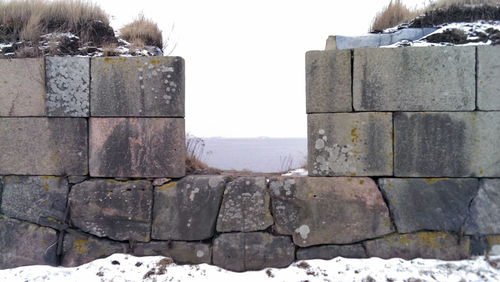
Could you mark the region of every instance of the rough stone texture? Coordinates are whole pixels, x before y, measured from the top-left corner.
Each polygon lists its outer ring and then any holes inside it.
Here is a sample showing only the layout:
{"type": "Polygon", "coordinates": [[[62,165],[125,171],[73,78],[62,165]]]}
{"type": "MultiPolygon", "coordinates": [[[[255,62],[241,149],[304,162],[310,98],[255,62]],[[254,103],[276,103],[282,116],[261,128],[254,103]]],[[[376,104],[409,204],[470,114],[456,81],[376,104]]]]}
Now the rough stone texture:
{"type": "Polygon", "coordinates": [[[430,178],[424,179],[405,179],[385,178],[379,180],[379,186],[387,201],[397,229],[399,233],[408,233],[421,230],[438,231],[454,231],[459,232],[468,214],[470,201],[477,195],[478,185],[478,180],[470,178],[452,179],[434,179],[430,178]]]}
{"type": "Polygon", "coordinates": [[[65,233],[63,243],[63,252],[61,265],[65,267],[75,267],[92,261],[97,259],[106,257],[115,253],[128,253],[128,244],[116,242],[109,240],[99,238],[71,230],[65,233]]]}
{"type": "Polygon", "coordinates": [[[395,175],[403,177],[500,177],[500,149],[500,112],[466,112],[454,113],[449,112],[445,113],[394,113],[395,139],[395,175]]]}
{"type": "Polygon", "coordinates": [[[199,264],[204,263],[211,264],[212,250],[209,244],[194,242],[171,241],[167,242],[163,242],[155,241],[156,242],[142,243],[138,243],[134,248],[133,255],[138,256],[162,256],[171,257],[176,263],[199,264]]]}
{"type": "Polygon", "coordinates": [[[12,59],[0,60],[0,116],[45,116],[46,112],[45,107],[45,99],[44,60],[43,58],[38,58],[34,59],[12,59]]]}
{"type": "Polygon", "coordinates": [[[487,238],[486,236],[470,236],[470,255],[475,256],[481,255],[485,255],[489,250],[490,249],[487,238]]]}
{"type": "Polygon", "coordinates": [[[269,204],[270,198],[266,186],[266,181],[264,177],[241,177],[227,184],[224,195],[217,222],[217,232],[224,232],[240,231],[244,232],[264,230],[273,224],[273,218],[269,210],[269,204]]]}
{"type": "Polygon", "coordinates": [[[89,117],[89,108],[90,76],[89,69],[90,63],[89,58],[79,57],[46,57],[46,88],[47,92],[46,101],[46,110],[48,116],[70,117],[89,117]]]}
{"type": "Polygon", "coordinates": [[[87,168],[88,164],[87,157],[87,123],[85,119],[81,118],[1,118],[0,123],[0,174],[7,175],[11,174],[24,175],[84,175],[88,173],[87,168]]]}
{"type": "Polygon", "coordinates": [[[222,199],[225,183],[227,179],[223,176],[187,176],[178,182],[171,182],[159,187],[155,187],[154,192],[154,205],[152,231],[152,238],[162,240],[202,240],[211,238],[214,234],[218,214],[222,199]]]}
{"type": "Polygon", "coordinates": [[[69,189],[67,180],[65,178],[49,176],[9,176],[5,178],[5,183],[2,196],[1,212],[7,216],[29,221],[41,225],[57,228],[61,226],[65,219],[65,213],[69,189]]]}
{"type": "Polygon", "coordinates": [[[141,180],[120,182],[121,181],[110,180],[92,179],[73,186],[69,195],[70,215],[71,221],[74,226],[79,228],[83,231],[101,237],[108,237],[115,240],[132,240],[142,242],[146,242],[150,241],[151,220],[153,197],[152,187],[150,182],[141,180]]]}
{"type": "Polygon", "coordinates": [[[68,183],[73,184],[81,183],[82,182],[88,179],[88,177],[86,176],[69,176],[68,179],[68,183]]]}
{"type": "Polygon", "coordinates": [[[500,235],[491,235],[487,237],[487,239],[489,247],[489,252],[490,256],[500,256],[500,235]]]}
{"type": "Polygon", "coordinates": [[[465,233],[469,235],[481,235],[500,234],[500,179],[481,179],[477,196],[472,202],[470,209],[470,213],[465,224],[465,233]]]}
{"type": "Polygon", "coordinates": [[[0,216],[0,269],[4,269],[28,265],[55,265],[57,261],[56,256],[56,250],[57,232],[53,229],[32,224],[0,216]]]}
{"type": "Polygon", "coordinates": [[[298,260],[321,259],[329,260],[337,257],[352,258],[366,258],[366,253],[362,245],[363,244],[356,244],[352,245],[333,245],[315,246],[307,248],[301,248],[297,249],[296,256],[298,260]]]}
{"type": "Polygon", "coordinates": [[[460,238],[454,234],[438,232],[422,232],[413,234],[393,234],[382,238],[364,242],[368,257],[393,258],[413,259],[416,258],[428,258],[446,260],[457,260],[464,259],[469,257],[469,251],[470,241],[468,237],[464,237],[460,238]]]}
{"type": "Polygon", "coordinates": [[[393,174],[392,138],[392,114],[388,113],[339,113],[335,114],[308,114],[308,154],[309,176],[380,176],[393,174]]]}
{"type": "Polygon", "coordinates": [[[351,79],[351,50],[343,51],[310,51],[306,53],[306,95],[307,113],[344,112],[352,112],[351,79]]]}
{"type": "Polygon", "coordinates": [[[91,116],[138,116],[161,117],[184,117],[184,60],[180,57],[146,57],[120,58],[105,57],[103,58],[91,58],[91,116]]]}
{"type": "Polygon", "coordinates": [[[281,234],[292,235],[295,244],[302,247],[323,244],[348,244],[388,234],[394,231],[389,216],[389,211],[376,184],[369,178],[347,178],[343,177],[331,178],[327,177],[321,178],[304,177],[292,178],[283,177],[270,180],[273,213],[276,231],[281,234]]]}
{"type": "Polygon", "coordinates": [[[477,105],[479,110],[500,110],[500,80],[497,78],[500,77],[500,48],[497,46],[477,46],[477,105]]]}
{"type": "Polygon", "coordinates": [[[229,270],[236,271],[258,270],[269,267],[286,267],[294,261],[295,253],[295,247],[288,236],[274,236],[270,234],[262,232],[251,232],[249,233],[228,233],[222,234],[214,240],[213,251],[213,264],[229,270]]]}
{"type": "Polygon", "coordinates": [[[475,109],[475,47],[461,47],[402,48],[366,48],[354,50],[353,103],[355,111],[471,111],[475,109]]]}
{"type": "Polygon", "coordinates": [[[164,177],[179,178],[185,175],[185,128],[184,119],[156,118],[90,118],[90,175],[100,177],[164,177]]]}

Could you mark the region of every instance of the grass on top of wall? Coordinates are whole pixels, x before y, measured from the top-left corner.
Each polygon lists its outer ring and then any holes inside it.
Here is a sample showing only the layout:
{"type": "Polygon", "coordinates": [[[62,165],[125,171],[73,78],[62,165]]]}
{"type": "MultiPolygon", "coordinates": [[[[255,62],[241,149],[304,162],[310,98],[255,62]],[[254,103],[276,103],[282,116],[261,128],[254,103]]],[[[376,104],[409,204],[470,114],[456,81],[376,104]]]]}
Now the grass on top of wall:
{"type": "Polygon", "coordinates": [[[140,14],[137,19],[126,25],[120,29],[120,37],[125,40],[131,43],[133,47],[141,49],[146,45],[152,46],[156,46],[161,49],[163,49],[163,43],[162,32],[159,28],[157,24],[151,20],[144,17],[144,15],[140,14]]]}

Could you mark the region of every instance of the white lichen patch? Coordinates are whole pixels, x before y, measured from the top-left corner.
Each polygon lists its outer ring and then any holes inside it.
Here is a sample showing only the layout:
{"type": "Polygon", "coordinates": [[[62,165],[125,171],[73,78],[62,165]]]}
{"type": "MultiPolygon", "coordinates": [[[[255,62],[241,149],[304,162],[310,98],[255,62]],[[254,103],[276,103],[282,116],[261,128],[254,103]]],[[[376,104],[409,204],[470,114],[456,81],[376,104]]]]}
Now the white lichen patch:
{"type": "Polygon", "coordinates": [[[224,179],[221,177],[210,177],[208,180],[209,187],[214,188],[218,187],[218,186],[224,182],[224,179]]]}
{"type": "Polygon", "coordinates": [[[197,187],[195,187],[191,192],[189,197],[190,201],[194,201],[195,195],[201,190],[197,187]]]}
{"type": "Polygon", "coordinates": [[[346,142],[346,144],[339,144],[335,143],[330,145],[327,141],[328,139],[326,135],[323,135],[327,132],[323,129],[318,130],[319,135],[315,142],[314,147],[316,151],[314,155],[312,173],[318,175],[355,175],[357,171],[357,164],[361,159],[359,155],[359,148],[356,148],[346,142]]]}
{"type": "Polygon", "coordinates": [[[302,239],[305,240],[308,238],[308,234],[310,233],[310,229],[309,226],[305,225],[301,225],[299,228],[295,229],[295,232],[299,234],[302,239]]]}
{"type": "Polygon", "coordinates": [[[199,259],[200,258],[204,256],[204,252],[200,250],[197,250],[196,255],[199,259]]]}

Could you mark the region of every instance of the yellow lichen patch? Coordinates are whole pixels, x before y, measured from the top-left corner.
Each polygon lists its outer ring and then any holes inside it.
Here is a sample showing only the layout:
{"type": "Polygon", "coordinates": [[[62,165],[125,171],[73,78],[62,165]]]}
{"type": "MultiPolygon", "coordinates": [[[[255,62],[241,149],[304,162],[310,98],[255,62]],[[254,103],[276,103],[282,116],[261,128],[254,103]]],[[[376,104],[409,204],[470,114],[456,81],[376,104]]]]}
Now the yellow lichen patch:
{"type": "Polygon", "coordinates": [[[107,179],[106,182],[111,183],[129,183],[129,181],[125,180],[126,181],[121,181],[113,179],[107,179]]]}
{"type": "Polygon", "coordinates": [[[450,178],[430,178],[423,180],[428,184],[433,184],[439,181],[448,179],[450,178]]]}
{"type": "Polygon", "coordinates": [[[364,184],[364,180],[360,179],[359,182],[359,184],[364,184]]]}
{"type": "Polygon", "coordinates": [[[474,140],[478,143],[482,142],[478,139],[474,140]]]}
{"type": "Polygon", "coordinates": [[[88,252],[87,244],[93,241],[91,238],[86,239],[88,240],[82,239],[77,240],[74,242],[74,246],[76,250],[79,254],[82,254],[88,252]]]}
{"type": "Polygon", "coordinates": [[[62,222],[56,219],[51,217],[47,217],[47,220],[55,223],[61,224],[62,222]]]}
{"type": "Polygon", "coordinates": [[[267,217],[272,217],[271,213],[269,212],[271,211],[267,211],[266,214],[267,217]]]}
{"type": "Polygon", "coordinates": [[[359,154],[360,153],[356,150],[353,150],[353,153],[356,158],[359,154]]]}
{"type": "Polygon", "coordinates": [[[396,201],[398,200],[394,199],[392,200],[393,204],[396,204],[398,202],[396,201]]]}
{"type": "Polygon", "coordinates": [[[107,58],[104,58],[104,60],[106,63],[110,63],[113,64],[114,63],[113,58],[109,57],[105,57],[107,58]]]}
{"type": "Polygon", "coordinates": [[[49,189],[49,185],[48,183],[49,179],[57,179],[56,177],[52,176],[43,176],[41,177],[44,183],[43,186],[44,184],[44,188],[48,193],[49,189]]]}
{"type": "Polygon", "coordinates": [[[47,243],[45,239],[42,239],[42,244],[46,244],[47,243]]]}
{"type": "Polygon", "coordinates": [[[351,176],[356,176],[356,173],[351,173],[351,176]]]}
{"type": "Polygon", "coordinates": [[[347,182],[351,182],[352,180],[353,179],[349,178],[348,177],[347,182]]]}
{"type": "Polygon", "coordinates": [[[391,225],[391,222],[389,218],[386,218],[384,221],[384,225],[385,227],[389,227],[390,229],[391,225]]]}
{"type": "Polygon", "coordinates": [[[114,192],[110,191],[107,191],[109,192],[106,194],[110,195],[114,192]]]}
{"type": "Polygon", "coordinates": [[[487,240],[490,247],[494,245],[499,245],[500,243],[500,235],[491,235],[487,237],[487,240]]]}
{"type": "Polygon", "coordinates": [[[7,84],[7,81],[4,80],[3,83],[6,84],[7,84]]]}
{"type": "Polygon", "coordinates": [[[150,241],[150,237],[149,234],[145,236],[145,240],[146,242],[150,241]]]}
{"type": "Polygon", "coordinates": [[[484,174],[484,170],[480,170],[480,173],[481,175],[484,174]]]}
{"type": "Polygon", "coordinates": [[[442,247],[438,240],[445,239],[446,239],[447,234],[446,233],[428,232],[423,232],[418,235],[418,237],[420,242],[424,245],[433,248],[438,248],[442,247]]]}
{"type": "Polygon", "coordinates": [[[392,187],[392,183],[388,183],[387,185],[389,188],[392,187]]]}
{"type": "Polygon", "coordinates": [[[387,242],[389,246],[395,246],[397,247],[401,246],[405,246],[412,245],[413,243],[413,241],[408,238],[408,235],[404,234],[399,236],[399,240],[395,241],[389,241],[387,242]]]}
{"type": "Polygon", "coordinates": [[[120,62],[125,62],[127,59],[123,57],[119,57],[118,60],[120,62]]]}
{"type": "Polygon", "coordinates": [[[161,62],[161,60],[159,59],[152,59],[150,60],[151,64],[160,64],[161,62]]]}
{"type": "Polygon", "coordinates": [[[178,182],[173,181],[169,183],[168,183],[157,188],[158,190],[163,191],[164,191],[177,185],[175,184],[178,182]]]}
{"type": "Polygon", "coordinates": [[[48,207],[49,203],[48,200],[47,202],[46,200],[45,203],[48,207]]]}
{"type": "Polygon", "coordinates": [[[357,129],[355,126],[353,129],[352,127],[351,133],[352,139],[351,139],[353,143],[357,143],[357,142],[359,138],[359,134],[356,133],[357,129]]]}

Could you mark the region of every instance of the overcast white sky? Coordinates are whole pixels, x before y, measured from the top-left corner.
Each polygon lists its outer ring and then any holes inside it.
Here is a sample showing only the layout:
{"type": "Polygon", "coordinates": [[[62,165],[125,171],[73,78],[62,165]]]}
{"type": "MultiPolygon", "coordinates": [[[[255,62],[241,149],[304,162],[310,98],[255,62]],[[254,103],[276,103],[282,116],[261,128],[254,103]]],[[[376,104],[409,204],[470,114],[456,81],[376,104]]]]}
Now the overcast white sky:
{"type": "MultiPolygon", "coordinates": [[[[388,4],[390,0],[306,0],[302,1],[284,0],[165,0],[161,1],[145,0],[103,0],[96,2],[113,17],[112,25],[116,29],[131,21],[142,11],[146,17],[157,22],[165,38],[170,35],[169,45],[177,45],[172,55],[184,57],[186,64],[186,132],[201,137],[306,137],[305,90],[305,53],[309,50],[323,50],[328,35],[361,35],[366,33],[375,14],[388,4]]],[[[405,4],[412,7],[423,4],[424,0],[405,0],[405,4]]]]}

